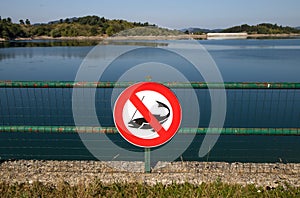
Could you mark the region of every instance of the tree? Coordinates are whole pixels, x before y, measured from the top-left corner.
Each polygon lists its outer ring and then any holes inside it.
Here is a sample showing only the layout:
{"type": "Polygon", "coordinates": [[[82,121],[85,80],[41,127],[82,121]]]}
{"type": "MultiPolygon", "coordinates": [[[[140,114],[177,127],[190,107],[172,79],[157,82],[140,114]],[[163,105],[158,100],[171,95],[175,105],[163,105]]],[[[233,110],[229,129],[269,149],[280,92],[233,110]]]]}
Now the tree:
{"type": "Polygon", "coordinates": [[[24,25],[25,24],[23,19],[20,19],[19,21],[21,25],[24,25]]]}
{"type": "Polygon", "coordinates": [[[109,36],[111,36],[115,33],[112,26],[109,26],[106,30],[106,34],[109,36]]]}
{"type": "Polygon", "coordinates": [[[25,25],[30,25],[30,23],[29,19],[26,19],[25,23],[27,24],[25,25]]]}
{"type": "Polygon", "coordinates": [[[92,36],[96,36],[98,32],[97,33],[97,28],[96,27],[92,27],[90,31],[92,36]]]}
{"type": "Polygon", "coordinates": [[[60,37],[61,37],[61,34],[59,30],[55,29],[50,32],[52,33],[50,33],[53,38],[60,37]]]}

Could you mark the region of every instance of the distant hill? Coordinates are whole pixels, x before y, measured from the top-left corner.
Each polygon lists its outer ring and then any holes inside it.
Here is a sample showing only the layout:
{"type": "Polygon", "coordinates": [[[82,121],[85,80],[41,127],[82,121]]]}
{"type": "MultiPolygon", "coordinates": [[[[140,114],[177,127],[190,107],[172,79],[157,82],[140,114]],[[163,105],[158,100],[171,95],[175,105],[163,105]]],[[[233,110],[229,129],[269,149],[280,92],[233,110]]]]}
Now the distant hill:
{"type": "Polygon", "coordinates": [[[150,24],[147,22],[142,23],[140,22],[130,22],[125,20],[115,19],[109,19],[93,15],[95,16],[74,17],[56,20],[45,23],[34,24],[32,25],[28,19],[24,20],[20,19],[18,23],[13,23],[11,18],[0,18],[0,38],[8,40],[18,38],[27,38],[45,36],[54,38],[65,37],[76,37],[81,36],[85,37],[92,36],[111,36],[126,30],[134,29],[133,31],[123,32],[123,34],[132,35],[178,35],[182,33],[198,35],[209,33],[219,33],[217,32],[232,33],[246,32],[249,34],[285,34],[296,33],[300,34],[300,27],[285,27],[275,24],[264,23],[250,26],[251,25],[245,24],[225,29],[209,29],[194,27],[187,28],[176,31],[163,28],[159,28],[154,24],[150,24]],[[157,27],[155,28],[143,28],[145,27],[157,27]]]}
{"type": "Polygon", "coordinates": [[[182,32],[191,34],[191,33],[195,34],[210,33],[217,33],[222,31],[222,29],[211,29],[199,28],[191,27],[189,28],[181,29],[180,31],[182,32]]]}
{"type": "Polygon", "coordinates": [[[82,17],[75,17],[63,19],[52,21],[48,23],[42,23],[31,25],[27,18],[25,22],[21,19],[19,24],[12,22],[11,18],[0,18],[0,38],[8,39],[14,39],[20,37],[28,37],[46,36],[55,38],[60,37],[66,37],[89,36],[101,36],[106,35],[111,36],[122,31],[137,27],[157,27],[153,24],[149,24],[148,22],[143,23],[139,22],[131,22],[124,20],[112,19],[114,20],[107,19],[103,17],[95,16],[86,16],[82,17]]]}
{"type": "Polygon", "coordinates": [[[62,23],[65,22],[63,23],[73,22],[79,19],[77,18],[79,17],[71,17],[73,18],[69,18],[57,20],[48,22],[48,24],[55,24],[62,23]]]}
{"type": "Polygon", "coordinates": [[[300,33],[300,30],[292,27],[286,26],[284,27],[280,25],[267,23],[262,23],[260,24],[251,26],[247,24],[239,25],[241,26],[236,26],[226,29],[225,29],[221,32],[226,33],[233,33],[246,32],[249,34],[285,34],[296,33],[300,33]]]}
{"type": "Polygon", "coordinates": [[[236,26],[225,29],[209,29],[194,27],[186,28],[179,30],[182,32],[186,34],[198,34],[217,33],[238,33],[245,32],[249,34],[289,34],[293,33],[300,34],[300,26],[298,27],[292,27],[279,25],[275,24],[265,23],[260,23],[262,24],[252,25],[245,24],[238,26],[236,26]]]}

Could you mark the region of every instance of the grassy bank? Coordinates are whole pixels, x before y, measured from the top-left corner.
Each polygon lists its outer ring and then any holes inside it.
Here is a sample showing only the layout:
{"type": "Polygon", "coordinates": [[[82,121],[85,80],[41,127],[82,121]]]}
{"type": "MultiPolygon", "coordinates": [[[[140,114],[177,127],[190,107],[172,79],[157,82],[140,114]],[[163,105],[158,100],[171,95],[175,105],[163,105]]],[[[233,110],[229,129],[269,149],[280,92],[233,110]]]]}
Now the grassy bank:
{"type": "Polygon", "coordinates": [[[300,197],[300,188],[290,187],[291,186],[279,187],[273,189],[266,187],[256,187],[252,185],[243,186],[239,185],[232,185],[216,182],[209,184],[203,183],[197,186],[188,183],[182,184],[174,184],[166,186],[167,185],[157,184],[152,186],[135,183],[127,184],[113,183],[115,184],[106,184],[96,181],[87,186],[81,185],[72,186],[67,183],[60,183],[56,186],[46,185],[38,182],[34,182],[31,184],[27,183],[15,184],[0,183],[0,197],[300,197]]]}

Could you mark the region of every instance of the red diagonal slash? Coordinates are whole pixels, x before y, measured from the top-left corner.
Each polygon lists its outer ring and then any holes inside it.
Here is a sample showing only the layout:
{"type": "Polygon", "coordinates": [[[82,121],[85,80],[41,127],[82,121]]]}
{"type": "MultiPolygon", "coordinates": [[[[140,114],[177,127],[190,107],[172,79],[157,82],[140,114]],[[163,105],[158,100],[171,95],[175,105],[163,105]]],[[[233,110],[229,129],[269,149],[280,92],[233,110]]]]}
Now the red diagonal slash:
{"type": "Polygon", "coordinates": [[[148,109],[144,104],[136,95],[137,94],[132,94],[129,99],[132,103],[142,115],[145,119],[158,134],[161,135],[167,133],[167,132],[159,122],[148,109]]]}

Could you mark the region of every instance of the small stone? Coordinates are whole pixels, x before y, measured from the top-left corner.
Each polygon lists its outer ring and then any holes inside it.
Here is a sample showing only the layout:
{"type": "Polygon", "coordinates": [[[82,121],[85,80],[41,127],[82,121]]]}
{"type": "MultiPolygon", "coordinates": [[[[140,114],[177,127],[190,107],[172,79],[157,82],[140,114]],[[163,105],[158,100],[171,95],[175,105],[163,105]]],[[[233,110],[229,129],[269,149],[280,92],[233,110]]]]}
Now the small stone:
{"type": "Polygon", "coordinates": [[[266,190],[271,190],[271,187],[270,186],[266,186],[265,189],[266,190]]]}

